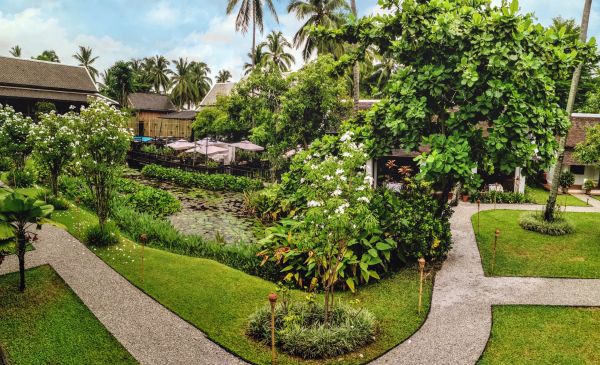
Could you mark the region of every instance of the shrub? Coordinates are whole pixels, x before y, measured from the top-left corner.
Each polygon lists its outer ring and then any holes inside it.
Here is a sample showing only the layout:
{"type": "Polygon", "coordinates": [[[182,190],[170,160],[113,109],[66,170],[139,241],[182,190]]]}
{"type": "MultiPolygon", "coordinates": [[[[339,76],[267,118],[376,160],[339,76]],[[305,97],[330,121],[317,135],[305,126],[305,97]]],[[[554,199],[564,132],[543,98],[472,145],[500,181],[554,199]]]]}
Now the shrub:
{"type": "Polygon", "coordinates": [[[23,187],[29,187],[34,185],[37,179],[36,171],[31,168],[27,167],[19,171],[16,169],[9,172],[7,178],[9,185],[20,188],[23,187]]]}
{"type": "Polygon", "coordinates": [[[12,168],[12,163],[10,159],[6,157],[0,157],[0,171],[10,171],[12,168]]]}
{"type": "Polygon", "coordinates": [[[84,242],[88,245],[102,247],[111,246],[117,244],[119,241],[119,233],[118,229],[114,223],[110,222],[106,222],[104,227],[97,224],[89,227],[85,230],[84,235],[84,242]]]}
{"type": "Polygon", "coordinates": [[[488,191],[484,192],[479,191],[471,193],[470,198],[470,202],[475,202],[479,199],[481,203],[493,203],[495,202],[499,204],[514,204],[533,203],[534,201],[531,196],[526,193],[524,194],[516,192],[510,192],[488,191]]]}
{"type": "Polygon", "coordinates": [[[68,200],[62,197],[58,197],[54,196],[47,191],[41,191],[36,197],[37,200],[43,201],[53,206],[55,211],[56,210],[68,210],[70,205],[68,200]]]}
{"type": "Polygon", "coordinates": [[[553,221],[549,222],[544,219],[543,213],[535,212],[528,212],[521,215],[519,222],[520,226],[524,229],[547,235],[556,236],[564,235],[572,233],[575,231],[574,226],[565,218],[558,213],[556,215],[553,221]]]}
{"type": "Polygon", "coordinates": [[[563,189],[567,189],[574,184],[575,180],[575,177],[573,173],[569,171],[565,171],[560,174],[559,179],[559,186],[563,189]]]}
{"type": "Polygon", "coordinates": [[[145,176],[158,179],[170,181],[177,184],[188,187],[197,187],[209,190],[220,191],[232,191],[241,192],[249,190],[257,190],[262,188],[262,181],[246,177],[234,176],[226,174],[206,174],[202,173],[185,171],[173,168],[168,168],[152,164],[144,166],[142,172],[145,176]]]}
{"type": "MultiPolygon", "coordinates": [[[[297,305],[291,304],[287,305],[281,304],[277,306],[275,312],[276,344],[283,352],[306,359],[319,359],[339,356],[356,350],[374,341],[377,330],[377,326],[375,318],[369,311],[338,305],[332,311],[329,325],[324,323],[324,308],[321,304],[311,303],[297,305]]],[[[248,336],[266,344],[270,343],[271,310],[269,306],[261,308],[250,316],[246,332],[248,336]]]]}
{"type": "Polygon", "coordinates": [[[77,177],[67,176],[63,176],[59,181],[59,190],[66,198],[70,200],[75,201],[79,200],[80,203],[89,208],[93,209],[94,205],[93,198],[89,189],[86,182],[82,179],[77,177]]]}
{"type": "Polygon", "coordinates": [[[173,214],[181,210],[181,203],[177,198],[167,191],[144,185],[128,179],[119,179],[117,182],[117,191],[120,195],[116,199],[140,212],[146,212],[156,217],[161,217],[173,214]]]}
{"type": "Polygon", "coordinates": [[[595,188],[595,184],[593,180],[588,179],[584,181],[583,188],[583,189],[587,191],[591,190],[595,188]]]}

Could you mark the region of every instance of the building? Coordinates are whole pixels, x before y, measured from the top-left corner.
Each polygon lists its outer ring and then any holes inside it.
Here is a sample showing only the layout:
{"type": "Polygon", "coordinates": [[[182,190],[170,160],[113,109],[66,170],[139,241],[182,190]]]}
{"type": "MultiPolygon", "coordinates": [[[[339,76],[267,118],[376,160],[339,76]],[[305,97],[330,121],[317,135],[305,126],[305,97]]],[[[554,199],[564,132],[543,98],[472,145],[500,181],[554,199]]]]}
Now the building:
{"type": "Polygon", "coordinates": [[[0,56],[0,104],[12,106],[15,110],[29,116],[34,116],[36,112],[36,104],[40,102],[51,102],[59,113],[66,113],[72,105],[77,108],[87,104],[89,97],[101,97],[116,104],[117,103],[100,95],[93,80],[85,67],[68,65],[51,62],[0,56]]]}
{"type": "MultiPolygon", "coordinates": [[[[574,155],[574,150],[577,145],[585,140],[587,128],[592,127],[600,123],[600,114],[593,114],[573,113],[571,117],[572,124],[565,146],[565,152],[563,166],[563,171],[571,171],[575,177],[575,182],[570,190],[582,190],[582,186],[587,179],[592,180],[597,187],[600,177],[600,168],[595,165],[586,165],[576,159],[574,155]]],[[[547,172],[547,180],[550,185],[554,172],[553,168],[547,172]]]]}
{"type": "MultiPolygon", "coordinates": [[[[128,96],[127,101],[128,107],[132,109],[134,113],[133,117],[130,121],[129,126],[137,136],[143,136],[156,137],[171,136],[163,130],[163,122],[161,119],[161,115],[172,113],[178,111],[167,95],[151,93],[133,93],[128,96]]],[[[181,136],[172,136],[176,138],[181,136]]]]}
{"type": "Polygon", "coordinates": [[[205,107],[216,106],[217,102],[219,96],[228,96],[232,93],[235,83],[231,82],[225,83],[217,83],[212,86],[211,90],[207,93],[203,99],[200,104],[200,108],[205,107]]]}

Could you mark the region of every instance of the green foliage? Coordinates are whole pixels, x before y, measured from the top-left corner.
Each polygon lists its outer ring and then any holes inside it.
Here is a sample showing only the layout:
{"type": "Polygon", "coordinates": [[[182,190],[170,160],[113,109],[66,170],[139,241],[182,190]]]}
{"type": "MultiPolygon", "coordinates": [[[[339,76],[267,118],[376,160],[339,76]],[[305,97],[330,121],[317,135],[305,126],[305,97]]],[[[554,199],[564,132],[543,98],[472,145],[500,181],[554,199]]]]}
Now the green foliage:
{"type": "MultiPolygon", "coordinates": [[[[600,165],[600,125],[596,125],[592,127],[588,128],[587,127],[585,140],[577,145],[575,149],[575,154],[576,158],[584,163],[589,164],[600,165]]],[[[596,111],[596,112],[600,112],[600,109],[596,111]]]]}
{"type": "Polygon", "coordinates": [[[34,112],[35,118],[39,121],[44,114],[46,114],[57,111],[56,106],[53,102],[45,101],[39,101],[41,102],[36,102],[34,106],[34,112]]]}
{"type": "Polygon", "coordinates": [[[33,145],[29,138],[33,122],[29,117],[25,117],[20,113],[16,113],[12,107],[7,105],[3,107],[0,103],[0,151],[1,155],[12,160],[14,169],[19,170],[25,168],[25,160],[32,153],[33,145]]]}
{"type": "Polygon", "coordinates": [[[116,225],[112,222],[108,221],[102,227],[98,224],[89,227],[85,230],[83,239],[85,244],[98,247],[103,247],[115,245],[119,242],[119,237],[120,233],[116,225]]]}
{"type": "MultiPolygon", "coordinates": [[[[329,324],[325,324],[325,310],[322,305],[314,303],[303,303],[301,304],[277,305],[275,312],[276,345],[282,352],[305,359],[323,359],[342,355],[356,350],[374,341],[377,330],[377,323],[373,314],[367,310],[354,308],[344,305],[337,306],[332,312],[329,324]]],[[[251,337],[266,344],[270,344],[271,334],[270,328],[271,322],[271,311],[269,306],[261,308],[250,316],[246,334],[251,337]]]]}
{"type": "Polygon", "coordinates": [[[487,204],[491,203],[506,204],[512,204],[535,203],[534,198],[526,193],[524,194],[516,192],[511,192],[489,191],[484,192],[480,191],[475,191],[477,192],[472,192],[469,196],[471,202],[475,202],[478,200],[482,203],[487,204]]]}
{"type": "Polygon", "coordinates": [[[116,198],[124,204],[135,209],[140,212],[146,212],[156,217],[164,217],[175,213],[181,211],[181,204],[177,198],[167,191],[155,188],[126,179],[118,179],[116,190],[120,193],[116,198]]]}
{"type": "Polygon", "coordinates": [[[563,189],[567,189],[574,184],[575,180],[575,177],[573,173],[569,171],[564,171],[560,173],[559,180],[559,186],[563,189]]]}
{"type": "Polygon", "coordinates": [[[156,165],[147,165],[141,170],[145,176],[170,181],[183,186],[190,187],[199,187],[207,190],[222,191],[230,191],[241,192],[249,190],[256,190],[262,188],[262,181],[241,176],[234,176],[226,174],[208,174],[184,171],[176,168],[167,168],[156,165]]]}
{"type": "Polygon", "coordinates": [[[192,125],[195,138],[201,138],[211,136],[221,139],[233,141],[241,139],[248,131],[246,128],[241,128],[237,121],[230,118],[225,110],[227,109],[227,98],[219,97],[216,106],[203,108],[197,113],[196,118],[192,125]]]}
{"type": "Polygon", "coordinates": [[[50,62],[60,63],[60,60],[58,56],[54,50],[44,50],[42,53],[35,57],[32,57],[32,59],[50,62]]]}
{"type": "Polygon", "coordinates": [[[93,198],[91,192],[87,186],[86,182],[83,178],[68,176],[64,176],[59,182],[59,189],[62,194],[68,199],[73,201],[78,202],[93,210],[94,204],[93,198]]]}
{"type": "MultiPolygon", "coordinates": [[[[442,184],[445,193],[458,181],[467,186],[478,186],[482,178],[472,170],[489,173],[497,172],[512,173],[516,167],[523,167],[528,176],[548,167],[554,159],[558,145],[555,136],[565,134],[570,124],[557,97],[557,80],[570,80],[574,67],[581,62],[596,62],[594,40],[587,44],[576,43],[566,34],[536,24],[531,14],[518,14],[518,7],[504,2],[499,6],[492,6],[490,0],[475,0],[406,1],[384,0],[379,3],[391,13],[349,23],[340,30],[320,32],[326,37],[360,44],[362,53],[374,46],[383,54],[389,54],[401,67],[395,70],[386,89],[385,98],[366,114],[364,133],[369,142],[365,142],[371,155],[380,155],[396,147],[417,152],[420,146],[430,147],[419,156],[420,176],[442,184]]],[[[344,67],[354,62],[354,55],[348,55],[341,60],[344,67]]]]}
{"type": "Polygon", "coordinates": [[[7,181],[10,186],[19,188],[26,187],[30,187],[34,185],[37,180],[37,171],[31,167],[28,166],[20,170],[16,169],[10,171],[7,175],[7,181]]]}
{"type": "Polygon", "coordinates": [[[524,229],[547,235],[558,236],[574,233],[575,229],[573,225],[570,221],[556,213],[553,221],[549,222],[544,219],[544,215],[538,212],[530,212],[522,214],[519,220],[519,225],[524,229]]]}
{"type": "Polygon", "coordinates": [[[594,189],[596,185],[595,184],[593,180],[587,179],[586,179],[583,185],[583,189],[587,191],[594,189]]]}
{"type": "Polygon", "coordinates": [[[145,153],[149,153],[154,154],[169,156],[174,154],[174,150],[170,148],[166,147],[159,147],[155,145],[151,144],[147,145],[142,146],[141,151],[145,153]]]}
{"type": "Polygon", "coordinates": [[[0,156],[0,171],[8,171],[12,169],[12,164],[11,160],[7,157],[2,156],[1,158],[0,156]]]}

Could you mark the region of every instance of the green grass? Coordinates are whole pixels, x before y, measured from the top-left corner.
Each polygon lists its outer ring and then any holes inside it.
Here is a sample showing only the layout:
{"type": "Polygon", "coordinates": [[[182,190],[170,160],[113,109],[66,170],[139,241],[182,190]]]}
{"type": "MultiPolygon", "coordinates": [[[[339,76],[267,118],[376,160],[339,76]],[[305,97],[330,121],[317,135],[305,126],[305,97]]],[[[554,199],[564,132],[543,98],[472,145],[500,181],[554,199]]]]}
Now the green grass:
{"type": "Polygon", "coordinates": [[[12,365],[31,364],[137,364],[135,360],[103,326],[64,282],[48,265],[28,270],[26,274],[27,284],[26,291],[22,294],[17,291],[18,279],[17,273],[0,276],[0,345],[6,352],[12,365]]]}
{"type": "Polygon", "coordinates": [[[479,362],[480,365],[503,364],[511,365],[528,364],[563,364],[567,365],[586,364],[600,364],[600,352],[597,347],[600,342],[600,308],[557,307],[549,306],[498,306],[493,308],[493,322],[491,335],[486,348],[479,362]]]}
{"type": "Polygon", "coordinates": [[[477,213],[471,217],[482,259],[484,271],[488,275],[492,275],[491,268],[493,253],[494,232],[496,228],[500,229],[500,235],[496,250],[496,262],[493,275],[502,276],[524,276],[578,278],[600,278],[600,213],[564,213],[566,218],[574,224],[576,232],[565,236],[549,236],[525,230],[519,226],[518,221],[520,215],[528,212],[507,210],[481,211],[480,222],[481,232],[477,235],[477,213]]]}
{"type": "MultiPolygon", "coordinates": [[[[242,358],[258,364],[270,364],[270,355],[268,347],[252,341],[244,335],[248,316],[261,306],[268,304],[267,295],[275,289],[274,284],[210,260],[179,255],[151,248],[144,248],[144,280],[141,279],[141,247],[124,238],[121,244],[109,249],[95,249],[95,253],[117,271],[162,304],[206,333],[208,337],[242,358]]],[[[279,356],[278,364],[297,364],[301,363],[324,364],[361,364],[379,356],[407,338],[420,327],[428,310],[431,294],[432,281],[426,281],[424,296],[424,310],[421,315],[417,315],[418,289],[418,276],[415,270],[406,269],[389,278],[360,289],[356,296],[348,292],[336,294],[336,300],[344,304],[353,299],[359,299],[362,306],[375,314],[380,323],[381,331],[375,342],[357,352],[338,358],[322,361],[307,362],[284,355],[279,356]]],[[[76,236],[80,235],[84,227],[95,221],[94,215],[84,210],[71,210],[63,212],[55,212],[52,217],[76,236]]],[[[293,291],[293,298],[304,301],[305,292],[293,291]]]]}
{"type": "MultiPolygon", "coordinates": [[[[546,204],[547,200],[548,200],[549,192],[543,188],[537,187],[533,188],[527,187],[527,194],[533,199],[535,204],[546,204]]],[[[566,201],[566,206],[589,206],[585,202],[569,194],[560,194],[557,198],[557,205],[564,206],[566,201]]]]}

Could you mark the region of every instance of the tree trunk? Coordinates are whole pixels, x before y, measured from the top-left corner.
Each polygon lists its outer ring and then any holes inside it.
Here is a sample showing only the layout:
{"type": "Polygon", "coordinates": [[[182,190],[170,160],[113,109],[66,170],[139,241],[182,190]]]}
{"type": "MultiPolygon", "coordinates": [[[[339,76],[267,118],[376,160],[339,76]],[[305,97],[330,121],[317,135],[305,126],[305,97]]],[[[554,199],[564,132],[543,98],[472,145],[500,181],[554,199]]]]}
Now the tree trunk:
{"type": "MultiPolygon", "coordinates": [[[[357,112],[359,108],[360,92],[360,66],[358,60],[353,67],[353,91],[354,111],[357,112]]],[[[357,13],[356,0],[351,0],[351,10],[353,15],[357,18],[357,13]]]]}
{"type": "MultiPolygon", "coordinates": [[[[563,167],[565,146],[568,135],[568,131],[561,139],[559,136],[559,144],[557,161],[554,167],[554,171],[551,188],[544,215],[544,219],[551,222],[554,218],[558,191],[559,180],[563,167]]],[[[572,113],[579,82],[582,70],[582,63],[576,69],[573,75],[566,110],[567,115],[570,119],[572,113]]],[[[586,0],[583,12],[582,20],[581,24],[580,41],[585,43],[587,38],[587,33],[592,0],[586,0]]]]}
{"type": "Polygon", "coordinates": [[[252,63],[253,69],[255,65],[256,67],[256,11],[255,7],[256,5],[255,4],[252,8],[252,12],[253,12],[252,16],[253,20],[252,19],[253,25],[252,48],[251,52],[252,58],[252,63]]]}
{"type": "Polygon", "coordinates": [[[19,270],[20,278],[19,291],[24,292],[26,286],[25,279],[25,261],[26,243],[27,241],[25,235],[25,229],[24,225],[19,225],[19,228],[17,230],[17,253],[19,264],[19,270]]]}
{"type": "Polygon", "coordinates": [[[55,197],[58,197],[58,173],[54,173],[54,171],[51,175],[51,186],[52,192],[55,197]]]}
{"type": "Polygon", "coordinates": [[[435,213],[436,217],[441,217],[445,209],[446,205],[447,203],[448,205],[448,196],[449,194],[452,190],[454,186],[454,180],[450,178],[448,178],[442,188],[442,190],[441,194],[438,199],[438,208],[435,213]]]}

